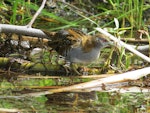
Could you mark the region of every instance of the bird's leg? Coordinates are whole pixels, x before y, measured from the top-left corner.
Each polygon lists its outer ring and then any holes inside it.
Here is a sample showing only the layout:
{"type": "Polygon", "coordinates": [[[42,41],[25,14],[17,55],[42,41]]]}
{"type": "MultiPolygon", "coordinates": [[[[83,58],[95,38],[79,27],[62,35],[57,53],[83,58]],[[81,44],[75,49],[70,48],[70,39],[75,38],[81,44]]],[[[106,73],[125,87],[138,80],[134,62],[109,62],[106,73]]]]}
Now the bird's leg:
{"type": "Polygon", "coordinates": [[[66,74],[67,75],[72,71],[74,73],[78,75],[82,75],[77,69],[78,67],[76,66],[78,65],[73,63],[67,62],[66,63],[63,67],[65,68],[66,74]]]}
{"type": "Polygon", "coordinates": [[[60,56],[57,52],[56,60],[57,61],[55,61],[58,66],[59,64],[59,58],[60,56]]]}
{"type": "Polygon", "coordinates": [[[71,70],[70,67],[70,62],[66,62],[64,66],[63,64],[63,68],[65,69],[66,75],[68,75],[70,70],[71,70]]]}
{"type": "Polygon", "coordinates": [[[49,51],[50,53],[49,60],[52,65],[52,57],[53,57],[52,53],[53,49],[50,49],[49,51]]]}
{"type": "Polygon", "coordinates": [[[74,72],[78,75],[83,75],[76,69],[78,68],[77,64],[71,63],[70,66],[73,71],[74,72]]]}
{"type": "Polygon", "coordinates": [[[54,64],[59,65],[59,54],[58,53],[54,53],[56,52],[52,49],[49,50],[50,53],[49,60],[51,64],[56,63],[54,64]],[[56,57],[56,58],[53,57],[57,56],[56,57]]]}
{"type": "Polygon", "coordinates": [[[88,75],[89,74],[88,71],[87,67],[84,66],[83,69],[83,75],[88,75]]]}

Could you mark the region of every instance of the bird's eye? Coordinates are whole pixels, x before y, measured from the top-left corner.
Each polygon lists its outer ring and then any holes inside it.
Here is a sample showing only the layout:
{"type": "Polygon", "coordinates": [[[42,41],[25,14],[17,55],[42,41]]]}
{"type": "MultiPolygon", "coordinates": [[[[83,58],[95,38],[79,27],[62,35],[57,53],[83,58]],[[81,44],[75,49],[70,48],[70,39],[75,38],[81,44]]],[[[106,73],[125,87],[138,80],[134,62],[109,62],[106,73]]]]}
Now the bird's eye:
{"type": "Polygon", "coordinates": [[[107,42],[107,40],[103,38],[100,38],[101,41],[106,42],[107,42]]]}

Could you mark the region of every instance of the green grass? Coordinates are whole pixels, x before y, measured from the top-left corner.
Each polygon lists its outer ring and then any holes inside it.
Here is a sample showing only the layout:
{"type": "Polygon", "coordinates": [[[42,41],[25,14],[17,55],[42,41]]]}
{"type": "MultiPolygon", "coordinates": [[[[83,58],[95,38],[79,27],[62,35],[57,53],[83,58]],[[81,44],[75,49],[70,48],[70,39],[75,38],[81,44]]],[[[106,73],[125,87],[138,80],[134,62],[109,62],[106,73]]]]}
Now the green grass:
{"type": "MultiPolygon", "coordinates": [[[[43,17],[51,18],[59,22],[59,24],[57,23],[58,24],[51,22],[46,22],[50,30],[57,30],[66,28],[75,27],[80,28],[81,26],[84,28],[89,28],[87,29],[93,28],[99,26],[103,28],[106,27],[114,27],[114,18],[117,18],[119,21],[121,30],[122,29],[124,29],[129,28],[126,30],[129,30],[131,35],[130,37],[132,37],[133,30],[137,29],[136,30],[144,28],[145,25],[143,19],[143,11],[149,8],[150,8],[150,6],[145,4],[144,5],[144,0],[139,1],[139,0],[130,1],[128,0],[109,0],[107,4],[102,2],[102,3],[95,4],[95,6],[91,6],[95,9],[93,15],[89,15],[84,12],[80,12],[77,10],[69,6],[64,7],[62,8],[61,6],[65,5],[61,3],[58,4],[58,11],[53,10],[49,10],[45,8],[37,19],[34,24],[34,27],[44,27],[45,24],[40,21],[43,21],[38,19],[42,16],[43,17]],[[65,16],[59,16],[59,14],[62,10],[62,14],[64,13],[65,16]],[[80,13],[80,15],[76,17],[71,16],[69,16],[74,14],[78,15],[80,13]],[[94,24],[88,20],[90,19],[92,20],[96,23],[94,24]],[[71,15],[66,15],[69,14],[71,15]]],[[[6,0],[10,2],[11,6],[10,7],[8,3],[6,6],[6,9],[12,9],[12,15],[8,15],[10,16],[10,23],[13,24],[19,24],[24,25],[28,23],[32,17],[33,13],[33,11],[37,11],[40,5],[40,3],[36,1],[32,3],[33,2],[27,2],[20,0],[6,0]],[[22,19],[17,19],[20,17],[22,19]]],[[[85,3],[81,0],[80,1],[80,7],[85,8],[85,10],[88,10],[85,3]]],[[[87,4],[90,5],[90,4],[91,3],[87,4]]]]}

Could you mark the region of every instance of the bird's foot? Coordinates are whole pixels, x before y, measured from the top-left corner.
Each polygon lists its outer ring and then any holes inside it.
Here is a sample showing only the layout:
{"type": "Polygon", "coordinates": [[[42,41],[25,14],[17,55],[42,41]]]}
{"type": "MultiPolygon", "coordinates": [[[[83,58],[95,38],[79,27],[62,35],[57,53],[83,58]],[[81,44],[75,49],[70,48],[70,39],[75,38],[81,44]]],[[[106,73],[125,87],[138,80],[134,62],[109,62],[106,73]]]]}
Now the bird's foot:
{"type": "Polygon", "coordinates": [[[72,63],[70,64],[66,63],[68,64],[66,64],[63,66],[66,72],[66,75],[76,75],[74,74],[78,75],[82,75],[83,74],[79,72],[78,69],[77,65],[72,63]]]}
{"type": "Polygon", "coordinates": [[[89,69],[86,67],[80,67],[80,72],[84,74],[81,75],[89,75],[89,71],[88,73],[89,69]]]}

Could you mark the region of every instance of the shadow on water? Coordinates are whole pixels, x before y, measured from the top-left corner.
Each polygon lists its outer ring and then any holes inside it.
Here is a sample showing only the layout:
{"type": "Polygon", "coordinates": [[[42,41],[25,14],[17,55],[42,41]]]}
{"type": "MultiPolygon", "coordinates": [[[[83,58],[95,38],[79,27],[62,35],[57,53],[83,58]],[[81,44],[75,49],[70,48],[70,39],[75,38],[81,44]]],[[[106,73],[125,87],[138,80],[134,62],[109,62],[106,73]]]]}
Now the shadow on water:
{"type": "Polygon", "coordinates": [[[139,113],[143,111],[146,111],[150,108],[147,106],[143,104],[147,101],[144,98],[145,95],[150,96],[149,94],[135,93],[122,94],[115,92],[111,93],[103,92],[67,92],[65,93],[61,93],[49,95],[46,96],[48,100],[46,102],[46,107],[53,108],[54,111],[54,109],[57,111],[64,113],[71,113],[75,112],[86,113],[139,113]]]}
{"type": "MultiPolygon", "coordinates": [[[[20,98],[14,97],[12,96],[16,94],[19,92],[12,93],[10,89],[7,89],[7,92],[6,90],[0,91],[0,108],[14,109],[18,109],[21,113],[33,113],[61,113],[102,113],[139,113],[143,112],[148,113],[150,108],[149,106],[150,100],[150,94],[148,93],[128,93],[122,94],[115,92],[107,93],[109,92],[66,92],[49,95],[38,97],[29,97],[20,98]],[[9,97],[6,96],[9,95],[9,97]]],[[[26,91],[22,92],[25,93],[30,92],[30,90],[26,91]]],[[[9,112],[4,112],[7,113],[9,112]]]]}

